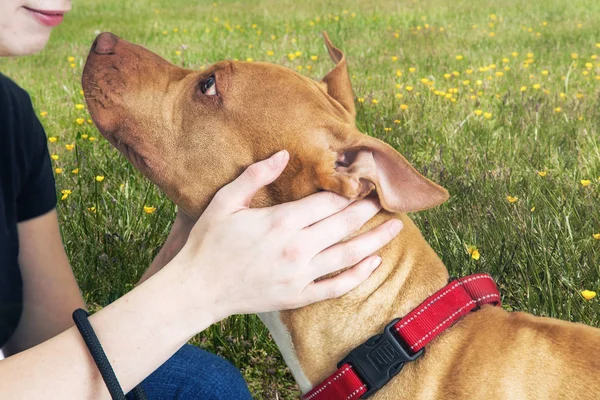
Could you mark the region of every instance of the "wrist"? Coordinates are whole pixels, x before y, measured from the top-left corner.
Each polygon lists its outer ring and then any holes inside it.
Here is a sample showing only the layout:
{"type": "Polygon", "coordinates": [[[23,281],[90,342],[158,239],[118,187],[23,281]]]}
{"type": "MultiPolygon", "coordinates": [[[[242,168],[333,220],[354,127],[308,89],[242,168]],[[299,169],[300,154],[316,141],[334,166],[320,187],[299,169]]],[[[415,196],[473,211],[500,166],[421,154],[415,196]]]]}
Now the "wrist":
{"type": "Polygon", "coordinates": [[[209,279],[204,277],[202,272],[206,265],[198,261],[198,257],[191,257],[185,246],[160,273],[160,277],[169,288],[175,306],[180,312],[181,324],[190,331],[192,336],[202,331],[211,325],[220,321],[230,315],[227,302],[220,301],[219,288],[209,279]]]}

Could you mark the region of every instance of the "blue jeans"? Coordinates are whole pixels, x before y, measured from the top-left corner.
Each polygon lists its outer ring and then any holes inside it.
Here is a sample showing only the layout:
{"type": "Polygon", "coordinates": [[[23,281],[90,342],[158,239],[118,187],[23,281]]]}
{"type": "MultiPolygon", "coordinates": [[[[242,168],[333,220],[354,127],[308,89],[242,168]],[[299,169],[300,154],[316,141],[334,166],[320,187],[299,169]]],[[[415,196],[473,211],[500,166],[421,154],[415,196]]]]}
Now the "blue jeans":
{"type": "MultiPolygon", "coordinates": [[[[186,344],[160,367],[142,382],[142,386],[149,400],[219,400],[223,399],[234,400],[248,400],[252,399],[246,384],[239,370],[227,360],[192,345],[186,344]]],[[[133,399],[130,393],[126,399],[133,399]]]]}

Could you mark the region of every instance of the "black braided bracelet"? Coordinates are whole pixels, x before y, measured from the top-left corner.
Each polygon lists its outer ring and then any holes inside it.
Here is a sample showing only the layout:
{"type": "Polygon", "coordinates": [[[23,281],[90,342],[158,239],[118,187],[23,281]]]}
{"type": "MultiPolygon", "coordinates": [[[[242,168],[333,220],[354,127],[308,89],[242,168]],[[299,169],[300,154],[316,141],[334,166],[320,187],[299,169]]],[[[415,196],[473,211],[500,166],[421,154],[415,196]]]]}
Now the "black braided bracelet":
{"type": "MultiPolygon", "coordinates": [[[[84,309],[78,309],[73,312],[73,319],[102,377],[113,400],[127,400],[121,387],[106,355],[88,319],[89,314],[84,309]]],[[[142,400],[146,400],[146,396],[139,384],[132,390],[135,399],[142,400]]]]}

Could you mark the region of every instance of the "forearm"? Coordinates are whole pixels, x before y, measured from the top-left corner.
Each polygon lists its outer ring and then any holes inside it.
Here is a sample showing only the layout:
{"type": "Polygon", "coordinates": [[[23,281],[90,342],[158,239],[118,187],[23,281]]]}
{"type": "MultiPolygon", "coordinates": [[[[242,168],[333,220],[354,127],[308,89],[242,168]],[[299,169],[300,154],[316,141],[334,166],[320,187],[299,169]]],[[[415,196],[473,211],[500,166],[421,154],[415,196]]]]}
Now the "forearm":
{"type": "MultiPolygon", "coordinates": [[[[206,311],[200,318],[185,318],[189,300],[181,295],[180,289],[185,280],[175,268],[165,268],[158,274],[126,295],[90,317],[90,321],[124,390],[129,391],[170,357],[194,334],[215,322],[215,317],[206,311]]],[[[46,399],[85,398],[108,399],[109,395],[90,355],[76,328],[71,328],[52,339],[0,362],[0,385],[3,397],[9,398],[46,399]]]]}

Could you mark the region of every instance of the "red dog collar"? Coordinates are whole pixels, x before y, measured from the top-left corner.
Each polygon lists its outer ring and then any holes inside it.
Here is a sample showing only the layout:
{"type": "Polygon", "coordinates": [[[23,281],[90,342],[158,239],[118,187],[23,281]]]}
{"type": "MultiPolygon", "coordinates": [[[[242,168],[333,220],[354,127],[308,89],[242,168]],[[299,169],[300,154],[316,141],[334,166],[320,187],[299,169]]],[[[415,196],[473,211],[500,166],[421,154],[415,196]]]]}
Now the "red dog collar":
{"type": "Polygon", "coordinates": [[[350,352],[338,365],[339,369],[301,398],[305,400],[329,400],[340,399],[349,400],[369,397],[380,389],[400,371],[406,362],[415,360],[422,355],[425,345],[451,326],[461,317],[485,304],[500,305],[500,294],[491,276],[487,274],[477,274],[454,280],[427,299],[402,319],[396,319],[386,326],[383,333],[372,337],[364,343],[350,352]]]}

